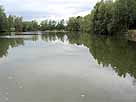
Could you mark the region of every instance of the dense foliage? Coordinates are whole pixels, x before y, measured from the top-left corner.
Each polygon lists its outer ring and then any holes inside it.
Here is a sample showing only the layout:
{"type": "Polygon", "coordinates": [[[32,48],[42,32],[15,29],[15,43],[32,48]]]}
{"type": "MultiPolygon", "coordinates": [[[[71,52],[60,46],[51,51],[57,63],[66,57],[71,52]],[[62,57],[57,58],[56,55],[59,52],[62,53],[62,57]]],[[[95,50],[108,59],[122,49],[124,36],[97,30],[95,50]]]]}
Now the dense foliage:
{"type": "Polygon", "coordinates": [[[125,32],[129,29],[135,29],[136,27],[136,0],[114,0],[116,1],[110,0],[102,0],[96,4],[94,8],[90,14],[84,17],[80,17],[80,20],[79,17],[71,17],[68,22],[68,30],[73,31],[86,31],[84,32],[94,31],[94,33],[99,34],[114,34],[118,32],[125,32]]]}
{"type": "Polygon", "coordinates": [[[62,20],[61,20],[58,22],[54,20],[46,20],[42,21],[40,25],[41,25],[40,28],[40,30],[44,31],[45,30],[64,30],[65,29],[64,20],[63,18],[62,20]]]}
{"type": "Polygon", "coordinates": [[[96,34],[109,34],[107,35],[116,34],[121,34],[118,32],[127,32],[129,28],[130,29],[136,29],[136,0],[102,0],[96,4],[90,14],[87,15],[83,17],[80,16],[76,17],[70,17],[68,21],[67,22],[67,26],[65,26],[65,22],[64,20],[58,21],[50,20],[46,20],[42,21],[39,25],[37,21],[23,21],[23,19],[22,17],[10,16],[12,15],[6,16],[6,15],[1,5],[0,8],[0,31],[35,31],[39,30],[43,31],[48,30],[62,30],[75,31],[88,32],[92,32],[92,31],[96,34]]]}
{"type": "Polygon", "coordinates": [[[91,24],[92,26],[91,20],[91,16],[93,15],[89,14],[87,16],[83,17],[80,16],[76,17],[70,17],[67,23],[67,30],[70,31],[80,31],[87,32],[91,31],[91,26],[92,28],[91,24]]]}
{"type": "Polygon", "coordinates": [[[11,15],[7,16],[2,6],[0,6],[0,32],[2,32],[13,31],[20,32],[25,31],[23,32],[30,31],[35,31],[42,30],[40,31],[51,30],[65,30],[66,26],[65,28],[65,23],[64,19],[60,20],[61,21],[47,20],[41,21],[40,25],[37,21],[34,20],[30,21],[23,21],[23,18],[21,17],[13,16],[11,15]]]}
{"type": "Polygon", "coordinates": [[[7,27],[7,20],[6,15],[3,8],[2,7],[1,5],[0,8],[0,31],[5,31],[7,27]]]}

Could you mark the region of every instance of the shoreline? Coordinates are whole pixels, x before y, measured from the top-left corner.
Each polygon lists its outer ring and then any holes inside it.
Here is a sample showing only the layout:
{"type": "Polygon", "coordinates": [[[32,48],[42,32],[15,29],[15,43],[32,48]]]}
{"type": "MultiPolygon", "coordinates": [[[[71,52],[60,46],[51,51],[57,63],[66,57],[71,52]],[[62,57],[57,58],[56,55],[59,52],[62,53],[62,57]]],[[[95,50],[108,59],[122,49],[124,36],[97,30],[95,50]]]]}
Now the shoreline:
{"type": "Polygon", "coordinates": [[[7,35],[43,35],[49,33],[66,33],[70,31],[29,31],[27,32],[0,32],[0,36],[7,35]]]}

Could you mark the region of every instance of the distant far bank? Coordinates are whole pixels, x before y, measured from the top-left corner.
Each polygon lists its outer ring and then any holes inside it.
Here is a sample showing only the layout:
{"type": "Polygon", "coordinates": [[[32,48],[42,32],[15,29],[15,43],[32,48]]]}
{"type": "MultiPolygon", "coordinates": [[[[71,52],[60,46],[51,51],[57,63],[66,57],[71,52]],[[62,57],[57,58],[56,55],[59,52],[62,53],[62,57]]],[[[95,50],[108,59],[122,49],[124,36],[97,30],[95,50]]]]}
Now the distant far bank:
{"type": "Polygon", "coordinates": [[[51,30],[47,30],[45,31],[34,31],[20,32],[0,32],[0,35],[37,35],[51,33],[61,33],[59,34],[63,33],[66,33],[70,31],[61,30],[61,31],[56,30],[50,31],[51,30]]]}

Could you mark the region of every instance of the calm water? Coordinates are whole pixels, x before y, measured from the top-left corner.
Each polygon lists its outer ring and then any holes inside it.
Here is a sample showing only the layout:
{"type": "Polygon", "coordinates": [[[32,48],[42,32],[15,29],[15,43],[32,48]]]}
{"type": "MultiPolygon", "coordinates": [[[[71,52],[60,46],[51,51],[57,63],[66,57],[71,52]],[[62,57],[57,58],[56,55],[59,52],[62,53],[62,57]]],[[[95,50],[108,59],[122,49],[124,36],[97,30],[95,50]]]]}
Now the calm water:
{"type": "Polygon", "coordinates": [[[58,33],[60,34],[31,35],[9,36],[4,36],[0,37],[0,102],[136,102],[136,43],[128,41],[124,39],[120,38],[115,38],[96,36],[85,34],[64,34],[58,33]]]}

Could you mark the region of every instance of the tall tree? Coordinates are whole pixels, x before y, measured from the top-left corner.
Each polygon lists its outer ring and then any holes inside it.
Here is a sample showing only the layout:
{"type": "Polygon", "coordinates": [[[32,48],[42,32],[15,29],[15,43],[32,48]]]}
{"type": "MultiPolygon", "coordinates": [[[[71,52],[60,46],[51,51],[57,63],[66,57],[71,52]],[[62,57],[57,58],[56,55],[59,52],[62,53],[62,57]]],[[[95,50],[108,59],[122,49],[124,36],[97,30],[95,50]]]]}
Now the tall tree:
{"type": "Polygon", "coordinates": [[[7,19],[6,15],[2,6],[0,6],[0,31],[7,31],[7,19]]]}
{"type": "Polygon", "coordinates": [[[56,28],[58,30],[64,30],[65,28],[64,23],[64,19],[63,19],[57,23],[56,28]]]}
{"type": "Polygon", "coordinates": [[[14,20],[14,16],[9,15],[7,19],[8,23],[8,31],[14,31],[15,29],[15,25],[13,24],[15,24],[14,20]]]}
{"type": "Polygon", "coordinates": [[[103,0],[100,2],[98,2],[94,8],[93,12],[94,14],[93,15],[93,19],[92,20],[94,32],[100,34],[108,34],[112,32],[111,29],[112,31],[112,23],[113,9],[113,5],[112,7],[113,3],[112,1],[103,1],[103,0]]]}
{"type": "Polygon", "coordinates": [[[23,31],[23,18],[21,17],[15,17],[15,28],[17,32],[19,32],[23,31]]]}

